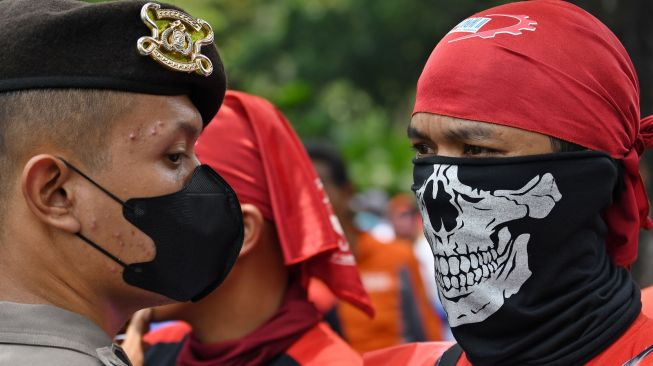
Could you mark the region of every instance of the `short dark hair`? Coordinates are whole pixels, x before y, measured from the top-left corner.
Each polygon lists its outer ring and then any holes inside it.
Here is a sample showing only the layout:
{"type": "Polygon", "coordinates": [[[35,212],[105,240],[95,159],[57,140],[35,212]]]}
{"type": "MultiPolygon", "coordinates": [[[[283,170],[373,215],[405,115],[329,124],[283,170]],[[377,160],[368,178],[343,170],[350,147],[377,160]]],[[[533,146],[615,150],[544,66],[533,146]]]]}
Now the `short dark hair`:
{"type": "Polygon", "coordinates": [[[559,139],[554,137],[550,137],[550,142],[554,152],[571,152],[588,150],[588,149],[579,145],[559,139]]]}
{"type": "MultiPolygon", "coordinates": [[[[0,93],[0,169],[3,173],[0,179],[0,200],[6,201],[5,194],[13,189],[15,178],[13,174],[30,154],[34,154],[51,152],[53,148],[58,149],[70,158],[74,157],[84,164],[86,169],[93,170],[98,168],[108,161],[108,137],[114,120],[133,106],[133,94],[108,90],[80,89],[38,89],[0,93]]],[[[0,208],[0,221],[4,213],[0,208]]]]}
{"type": "Polygon", "coordinates": [[[350,181],[345,162],[340,154],[333,146],[320,142],[307,142],[305,145],[309,157],[315,162],[321,162],[325,164],[329,171],[330,177],[338,187],[344,187],[350,185],[350,181]]]}

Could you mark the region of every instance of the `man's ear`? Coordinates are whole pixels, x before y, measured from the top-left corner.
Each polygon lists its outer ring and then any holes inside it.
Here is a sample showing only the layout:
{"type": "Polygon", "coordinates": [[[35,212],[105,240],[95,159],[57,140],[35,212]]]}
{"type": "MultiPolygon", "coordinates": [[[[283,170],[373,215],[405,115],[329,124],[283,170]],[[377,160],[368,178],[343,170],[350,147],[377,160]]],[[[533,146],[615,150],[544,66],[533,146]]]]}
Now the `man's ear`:
{"type": "Polygon", "coordinates": [[[69,181],[71,172],[61,160],[51,155],[42,154],[30,158],[23,169],[20,182],[22,192],[28,207],[35,216],[47,225],[72,233],[80,232],[81,224],[72,211],[72,192],[69,188],[69,181]]]}
{"type": "Polygon", "coordinates": [[[261,236],[264,223],[264,219],[260,210],[254,205],[244,203],[246,204],[241,204],[241,209],[243,217],[244,233],[244,239],[242,248],[238,257],[244,256],[251,252],[257,245],[261,236]]]}

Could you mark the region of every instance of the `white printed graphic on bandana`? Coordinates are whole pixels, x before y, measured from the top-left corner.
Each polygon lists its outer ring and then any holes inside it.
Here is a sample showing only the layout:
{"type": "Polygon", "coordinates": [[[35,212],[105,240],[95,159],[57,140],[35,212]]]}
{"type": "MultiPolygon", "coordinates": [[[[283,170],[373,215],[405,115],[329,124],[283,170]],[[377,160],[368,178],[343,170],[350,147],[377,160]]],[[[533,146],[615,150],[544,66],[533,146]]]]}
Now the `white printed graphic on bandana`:
{"type": "Polygon", "coordinates": [[[516,36],[523,34],[523,31],[535,31],[536,29],[537,22],[529,19],[529,16],[523,15],[491,14],[481,18],[469,18],[461,22],[448,33],[473,33],[468,35],[456,38],[448,41],[450,43],[472,38],[477,37],[484,39],[493,38],[499,34],[508,34],[516,36]],[[482,31],[482,28],[492,20],[498,17],[506,17],[515,19],[515,23],[509,26],[482,31]]]}
{"type": "Polygon", "coordinates": [[[467,33],[475,33],[482,28],[482,26],[491,20],[491,18],[469,18],[462,21],[449,32],[449,34],[462,32],[467,33]]]}
{"type": "Polygon", "coordinates": [[[323,196],[322,202],[326,207],[329,214],[329,218],[333,231],[338,235],[338,251],[335,251],[331,256],[330,261],[335,264],[345,266],[355,266],[356,264],[355,258],[351,252],[349,245],[346,239],[344,231],[337,217],[334,212],[328,196],[325,191],[322,181],[318,178],[315,178],[315,184],[317,189],[323,196]]]}
{"type": "Polygon", "coordinates": [[[519,190],[486,191],[467,186],[458,180],[458,166],[435,164],[433,173],[416,193],[418,203],[424,222],[424,231],[434,256],[435,270],[440,299],[448,316],[449,325],[455,327],[465,324],[482,322],[501,308],[507,298],[517,293],[531,274],[528,264],[527,245],[531,236],[527,232],[513,238],[507,223],[527,217],[541,219],[547,216],[562,196],[551,173],[535,177],[519,190]],[[436,212],[444,212],[447,208],[442,206],[450,205],[450,212],[455,212],[455,219],[429,216],[428,203],[437,199],[442,204],[436,206],[436,212]]]}

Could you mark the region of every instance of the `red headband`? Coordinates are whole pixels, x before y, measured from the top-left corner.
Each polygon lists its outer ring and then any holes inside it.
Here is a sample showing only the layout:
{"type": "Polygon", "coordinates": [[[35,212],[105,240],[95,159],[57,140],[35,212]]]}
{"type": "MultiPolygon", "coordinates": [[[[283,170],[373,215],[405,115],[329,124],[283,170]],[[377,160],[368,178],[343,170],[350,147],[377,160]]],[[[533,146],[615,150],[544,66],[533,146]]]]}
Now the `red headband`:
{"type": "Polygon", "coordinates": [[[476,14],[457,25],[439,42],[429,59],[418,82],[414,113],[423,112],[510,126],[551,136],[595,150],[606,152],[624,163],[625,191],[604,214],[609,230],[607,241],[608,251],[617,264],[627,266],[636,260],[639,227],[650,228],[653,224],[648,216],[649,202],[638,170],[639,158],[645,148],[653,145],[653,118],[640,119],[638,79],[628,54],[613,33],[597,19],[572,4],[557,0],[536,0],[502,5],[476,14]]]}
{"type": "Polygon", "coordinates": [[[268,220],[275,222],[286,266],[300,264],[304,285],[312,275],[319,278],[339,297],[349,301],[371,315],[373,311],[367,294],[363,288],[355,262],[341,228],[305,149],[285,117],[271,104],[263,99],[240,92],[228,91],[221,109],[213,122],[205,129],[196,146],[196,153],[200,160],[215,169],[235,190],[241,202],[255,204],[268,220]]]}

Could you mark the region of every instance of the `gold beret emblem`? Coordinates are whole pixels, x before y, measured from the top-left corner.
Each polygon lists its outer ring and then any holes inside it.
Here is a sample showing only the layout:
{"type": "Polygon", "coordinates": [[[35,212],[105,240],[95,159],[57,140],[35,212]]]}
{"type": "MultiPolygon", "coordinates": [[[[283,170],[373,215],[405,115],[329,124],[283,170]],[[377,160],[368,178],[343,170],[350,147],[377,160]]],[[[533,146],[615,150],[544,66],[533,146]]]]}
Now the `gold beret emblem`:
{"type": "Polygon", "coordinates": [[[201,75],[208,76],[213,72],[213,66],[211,60],[201,53],[202,46],[211,44],[214,39],[214,34],[210,25],[202,19],[195,19],[187,14],[173,9],[161,9],[161,5],[154,3],[146,3],[141,10],[141,19],[151,31],[151,36],[145,36],[138,39],[137,44],[138,51],[142,55],[151,57],[156,61],[169,69],[188,73],[195,72],[201,75]]]}

